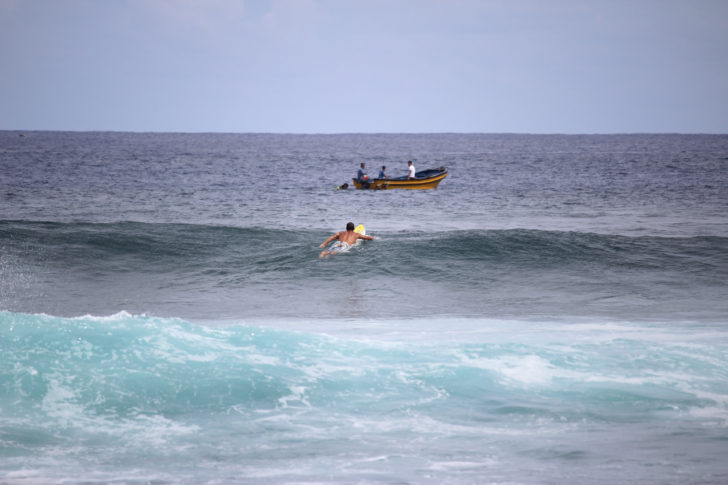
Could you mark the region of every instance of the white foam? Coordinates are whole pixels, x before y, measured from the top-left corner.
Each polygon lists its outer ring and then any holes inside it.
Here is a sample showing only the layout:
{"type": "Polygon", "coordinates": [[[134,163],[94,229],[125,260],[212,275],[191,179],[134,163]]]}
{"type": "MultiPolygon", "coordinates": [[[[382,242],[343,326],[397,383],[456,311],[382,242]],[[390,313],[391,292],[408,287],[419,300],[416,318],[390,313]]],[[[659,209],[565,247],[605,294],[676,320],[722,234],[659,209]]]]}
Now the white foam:
{"type": "Polygon", "coordinates": [[[278,401],[282,408],[288,408],[293,403],[299,403],[308,408],[312,407],[311,406],[308,400],[307,394],[307,388],[303,386],[290,386],[289,389],[291,392],[289,395],[283,396],[278,399],[278,401]]]}
{"type": "Polygon", "coordinates": [[[48,416],[54,418],[62,428],[66,428],[75,424],[84,413],[83,407],[76,403],[77,399],[76,393],[68,386],[64,385],[62,377],[57,375],[49,375],[47,380],[49,385],[46,393],[41,404],[42,408],[48,416]]]}
{"type": "MultiPolygon", "coordinates": [[[[82,316],[72,317],[71,320],[84,320],[107,321],[120,321],[130,319],[136,316],[124,310],[122,310],[114,314],[103,316],[96,315],[86,314],[82,316]]],[[[135,315],[140,317],[144,317],[146,315],[135,315]]]]}
{"type": "Polygon", "coordinates": [[[333,337],[395,344],[419,342],[424,343],[504,343],[509,342],[542,344],[547,343],[574,345],[581,343],[602,343],[622,339],[637,340],[651,342],[685,344],[707,342],[723,342],[728,344],[728,333],[723,322],[706,323],[682,322],[633,322],[608,319],[539,319],[517,320],[476,317],[469,318],[453,317],[424,317],[404,319],[292,319],[258,320],[256,324],[281,330],[329,335],[333,337]]]}
{"type": "Polygon", "coordinates": [[[558,369],[547,360],[539,356],[533,354],[521,356],[508,356],[500,358],[473,358],[466,356],[461,356],[461,363],[463,366],[492,371],[504,377],[508,380],[532,385],[535,384],[548,384],[557,375],[564,375],[558,369]]]}

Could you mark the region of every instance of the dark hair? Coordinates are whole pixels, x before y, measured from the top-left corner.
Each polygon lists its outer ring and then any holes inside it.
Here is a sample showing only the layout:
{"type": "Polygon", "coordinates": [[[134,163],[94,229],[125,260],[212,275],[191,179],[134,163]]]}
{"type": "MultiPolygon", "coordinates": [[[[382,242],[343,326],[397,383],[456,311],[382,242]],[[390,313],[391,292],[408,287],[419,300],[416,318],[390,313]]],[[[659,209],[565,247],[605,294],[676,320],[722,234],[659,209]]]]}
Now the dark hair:
{"type": "Polygon", "coordinates": [[[355,227],[353,222],[348,222],[346,226],[346,230],[348,231],[352,231],[356,228],[355,227]]]}
{"type": "Polygon", "coordinates": [[[386,168],[386,166],[382,166],[382,170],[385,170],[386,168]]]}

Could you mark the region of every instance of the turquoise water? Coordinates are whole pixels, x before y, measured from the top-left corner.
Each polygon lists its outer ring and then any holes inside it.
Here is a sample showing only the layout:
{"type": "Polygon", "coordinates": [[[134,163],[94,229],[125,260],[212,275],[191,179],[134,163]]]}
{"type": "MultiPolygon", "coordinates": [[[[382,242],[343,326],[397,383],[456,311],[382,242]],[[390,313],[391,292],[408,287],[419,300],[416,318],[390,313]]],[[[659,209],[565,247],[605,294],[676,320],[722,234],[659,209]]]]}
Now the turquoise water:
{"type": "Polygon", "coordinates": [[[658,325],[620,323],[559,323],[477,320],[374,322],[353,321],[293,322],[267,326],[232,325],[210,328],[175,319],[118,314],[108,317],[63,318],[3,312],[1,335],[3,473],[10,483],[63,482],[70,477],[84,476],[84,482],[215,482],[266,483],[328,481],[347,483],[361,481],[420,483],[553,483],[564,480],[582,483],[662,483],[719,482],[726,478],[728,379],[728,340],[721,326],[704,324],[658,325]]]}

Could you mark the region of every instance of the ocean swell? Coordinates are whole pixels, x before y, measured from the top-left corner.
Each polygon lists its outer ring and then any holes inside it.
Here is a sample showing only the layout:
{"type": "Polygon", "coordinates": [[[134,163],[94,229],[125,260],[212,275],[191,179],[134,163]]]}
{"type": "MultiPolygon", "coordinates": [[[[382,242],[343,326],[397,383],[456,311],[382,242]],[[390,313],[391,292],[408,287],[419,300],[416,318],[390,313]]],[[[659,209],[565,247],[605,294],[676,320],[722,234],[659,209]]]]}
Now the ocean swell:
{"type": "Polygon", "coordinates": [[[1,221],[0,226],[0,308],[70,316],[124,310],[190,318],[214,316],[225,319],[257,315],[327,317],[349,314],[370,316],[477,315],[609,314],[631,319],[689,315],[710,320],[726,315],[728,300],[722,297],[728,274],[728,238],[713,236],[675,237],[642,236],[638,237],[576,232],[543,231],[526,229],[423,232],[378,232],[375,225],[368,230],[375,238],[340,256],[319,260],[319,244],[331,233],[313,230],[297,231],[184,224],[113,223],[102,224],[1,221]]]}
{"type": "MultiPolygon", "coordinates": [[[[260,272],[284,272],[302,266],[313,268],[311,261],[317,253],[317,245],[329,234],[319,231],[305,231],[182,224],[115,223],[109,224],[32,222],[26,221],[0,221],[0,244],[3,250],[19,259],[43,261],[66,267],[111,263],[123,271],[143,270],[151,265],[157,270],[177,270],[181,268],[207,270],[224,268],[260,272]],[[294,258],[297,264],[284,264],[294,258]]],[[[547,231],[522,229],[453,231],[432,233],[410,232],[379,233],[371,225],[369,232],[379,239],[358,257],[344,260],[355,266],[361,262],[374,272],[387,270],[388,265],[399,264],[398,272],[417,271],[418,267],[431,265],[445,271],[452,264],[468,265],[474,261],[532,269],[579,265],[686,271],[694,273],[710,272],[721,278],[728,273],[728,238],[715,236],[671,237],[646,236],[638,237],[590,233],[547,231]],[[381,261],[382,265],[372,265],[371,261],[381,261]]]]}

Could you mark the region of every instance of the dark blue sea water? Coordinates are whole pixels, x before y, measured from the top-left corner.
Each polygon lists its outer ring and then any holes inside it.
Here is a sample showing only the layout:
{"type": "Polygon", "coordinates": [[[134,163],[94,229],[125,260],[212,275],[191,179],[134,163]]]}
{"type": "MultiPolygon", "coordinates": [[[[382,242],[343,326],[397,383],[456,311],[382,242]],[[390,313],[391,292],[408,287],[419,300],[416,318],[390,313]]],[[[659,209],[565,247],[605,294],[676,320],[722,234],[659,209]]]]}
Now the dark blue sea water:
{"type": "Polygon", "coordinates": [[[0,483],[351,483],[667,484],[728,483],[728,135],[322,135],[0,132],[0,483]],[[384,164],[392,176],[405,174],[408,159],[420,170],[447,165],[450,173],[435,191],[334,191],[364,162],[372,175],[384,164]],[[364,224],[375,239],[336,257],[320,260],[318,244],[350,221],[364,224]]]}

